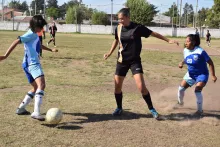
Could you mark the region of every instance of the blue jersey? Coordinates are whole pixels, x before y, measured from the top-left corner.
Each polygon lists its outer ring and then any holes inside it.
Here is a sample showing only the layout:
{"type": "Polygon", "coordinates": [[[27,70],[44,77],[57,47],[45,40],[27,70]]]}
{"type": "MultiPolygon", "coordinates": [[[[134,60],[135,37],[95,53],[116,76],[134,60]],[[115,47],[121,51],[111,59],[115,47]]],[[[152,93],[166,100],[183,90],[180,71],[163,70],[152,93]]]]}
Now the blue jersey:
{"type": "Polygon", "coordinates": [[[28,31],[24,34],[25,35],[19,36],[19,38],[21,43],[24,43],[24,56],[23,60],[22,67],[25,68],[31,65],[33,65],[40,64],[39,57],[40,48],[41,46],[40,41],[38,35],[30,30],[28,31]]]}
{"type": "Polygon", "coordinates": [[[191,78],[195,79],[200,75],[205,74],[203,75],[208,75],[209,73],[207,66],[207,62],[211,59],[210,58],[206,52],[206,51],[201,48],[198,46],[197,46],[192,50],[188,50],[190,49],[185,48],[183,52],[184,52],[184,59],[185,65],[186,63],[188,67],[188,71],[191,78]]]}

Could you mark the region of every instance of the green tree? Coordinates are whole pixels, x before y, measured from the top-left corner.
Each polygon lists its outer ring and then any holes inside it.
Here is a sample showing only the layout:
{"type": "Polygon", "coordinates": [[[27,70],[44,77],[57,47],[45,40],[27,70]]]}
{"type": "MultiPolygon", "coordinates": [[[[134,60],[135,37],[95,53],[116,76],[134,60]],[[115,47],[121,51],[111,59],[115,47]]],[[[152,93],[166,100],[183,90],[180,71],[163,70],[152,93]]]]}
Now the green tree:
{"type": "Polygon", "coordinates": [[[47,9],[46,12],[47,16],[52,17],[55,19],[57,18],[59,13],[58,8],[51,7],[47,9]]]}
{"type": "Polygon", "coordinates": [[[190,5],[187,3],[185,3],[185,5],[183,9],[182,19],[181,20],[181,24],[184,24],[186,26],[191,25],[192,27],[194,15],[193,7],[190,3],[190,5]]]}
{"type": "Polygon", "coordinates": [[[21,6],[20,1],[19,1],[13,0],[15,1],[11,1],[9,4],[9,8],[11,8],[19,10],[20,6],[21,6]]]}
{"type": "Polygon", "coordinates": [[[76,18],[75,15],[76,17],[75,13],[76,15],[75,11],[76,12],[74,8],[73,7],[69,7],[66,13],[66,23],[69,24],[74,24],[76,19],[76,18]]]}
{"type": "Polygon", "coordinates": [[[67,3],[62,4],[64,5],[59,6],[59,17],[64,19],[65,17],[65,15],[67,11],[68,6],[67,3]]]}
{"type": "Polygon", "coordinates": [[[198,11],[199,19],[199,23],[202,25],[200,26],[206,25],[206,21],[209,9],[207,8],[202,8],[202,9],[198,11]]]}
{"type": "Polygon", "coordinates": [[[40,14],[40,9],[42,13],[44,9],[44,0],[35,0],[31,2],[32,14],[33,15],[35,15],[35,1],[36,3],[36,14],[40,14]]]}
{"type": "Polygon", "coordinates": [[[92,24],[97,25],[108,25],[109,23],[108,17],[106,13],[105,12],[101,12],[95,11],[92,15],[92,24]]]}
{"type": "Polygon", "coordinates": [[[168,16],[172,18],[173,16],[173,20],[174,22],[172,23],[176,24],[178,22],[175,22],[179,20],[177,20],[177,16],[180,16],[176,14],[178,14],[177,10],[178,11],[177,5],[175,4],[171,5],[171,6],[167,12],[163,13],[165,16],[168,16]]]}
{"type": "Polygon", "coordinates": [[[28,5],[26,1],[25,1],[21,3],[20,8],[20,9],[22,12],[27,11],[28,11],[28,5]]]}
{"type": "Polygon", "coordinates": [[[130,17],[132,21],[137,22],[135,23],[140,23],[144,25],[148,25],[152,23],[151,22],[158,11],[156,11],[156,7],[153,5],[149,3],[145,0],[127,0],[126,4],[130,9],[131,17],[130,17]]]}
{"type": "Polygon", "coordinates": [[[58,1],[56,0],[47,0],[47,7],[50,8],[51,7],[58,8],[58,1]]]}
{"type": "Polygon", "coordinates": [[[206,20],[208,26],[211,27],[217,28],[220,27],[220,0],[214,0],[214,4],[212,8],[208,11],[207,20],[207,22],[206,20]]]}

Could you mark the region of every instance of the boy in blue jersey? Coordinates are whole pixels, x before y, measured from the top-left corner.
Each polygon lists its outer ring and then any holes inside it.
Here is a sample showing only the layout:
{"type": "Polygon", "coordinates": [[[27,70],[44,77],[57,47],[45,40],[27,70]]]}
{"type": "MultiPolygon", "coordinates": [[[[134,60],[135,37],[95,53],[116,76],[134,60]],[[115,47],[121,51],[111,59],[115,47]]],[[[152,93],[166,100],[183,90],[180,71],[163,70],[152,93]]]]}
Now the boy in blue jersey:
{"type": "Polygon", "coordinates": [[[18,44],[23,43],[24,45],[24,56],[22,66],[27,77],[29,83],[31,84],[33,88],[28,92],[16,111],[16,114],[21,115],[31,114],[24,108],[30,103],[30,102],[33,98],[35,99],[34,110],[34,111],[31,115],[32,118],[42,121],[44,118],[40,113],[40,107],[42,103],[42,99],[44,95],[45,83],[44,75],[39,59],[40,48],[42,47],[42,49],[53,52],[57,52],[59,50],[54,49],[50,49],[42,45],[41,44],[38,36],[36,33],[41,31],[42,29],[47,23],[43,18],[41,15],[34,15],[30,21],[30,30],[29,30],[23,35],[18,37],[11,45],[6,52],[4,56],[0,56],[0,61],[6,59],[15,48],[18,44]]]}
{"type": "Polygon", "coordinates": [[[197,100],[197,110],[196,114],[202,115],[203,111],[203,101],[202,90],[205,86],[208,80],[209,76],[209,72],[207,66],[207,62],[209,65],[212,78],[213,81],[216,82],[217,78],[215,75],[215,70],[214,65],[212,60],[206,52],[206,51],[202,49],[199,45],[200,45],[200,39],[198,35],[191,34],[187,36],[185,44],[185,48],[183,52],[184,54],[184,61],[183,61],[179,64],[179,68],[182,68],[185,63],[188,67],[188,71],[185,75],[182,82],[181,83],[178,90],[178,103],[179,105],[183,105],[183,103],[184,93],[187,88],[191,86],[196,85],[195,89],[195,93],[197,100]]]}

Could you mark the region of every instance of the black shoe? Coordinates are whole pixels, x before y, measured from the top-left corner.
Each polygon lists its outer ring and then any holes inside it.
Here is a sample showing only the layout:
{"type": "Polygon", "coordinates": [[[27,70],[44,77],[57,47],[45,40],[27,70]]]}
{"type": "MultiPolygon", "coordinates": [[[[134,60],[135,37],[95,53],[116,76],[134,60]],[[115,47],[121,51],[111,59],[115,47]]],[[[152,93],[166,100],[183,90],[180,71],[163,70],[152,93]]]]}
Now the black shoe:
{"type": "Polygon", "coordinates": [[[122,108],[116,108],[114,112],[111,114],[114,116],[120,116],[122,114],[123,110],[122,108]]]}

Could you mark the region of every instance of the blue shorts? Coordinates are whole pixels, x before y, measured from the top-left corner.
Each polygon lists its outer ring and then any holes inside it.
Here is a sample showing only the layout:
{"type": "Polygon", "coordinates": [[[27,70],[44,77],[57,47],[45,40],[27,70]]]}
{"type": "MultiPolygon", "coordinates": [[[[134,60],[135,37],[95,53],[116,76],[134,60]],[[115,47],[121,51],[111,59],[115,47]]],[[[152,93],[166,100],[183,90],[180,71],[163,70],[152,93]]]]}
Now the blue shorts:
{"type": "Polygon", "coordinates": [[[192,86],[197,83],[200,82],[207,83],[208,81],[209,75],[207,74],[202,74],[198,76],[193,78],[191,77],[190,76],[188,72],[187,72],[183,78],[190,86],[192,86]]]}
{"type": "Polygon", "coordinates": [[[29,83],[33,83],[34,82],[36,78],[43,76],[44,76],[44,74],[42,68],[40,64],[35,64],[37,65],[31,65],[25,68],[23,68],[23,69],[25,73],[29,83]]]}

